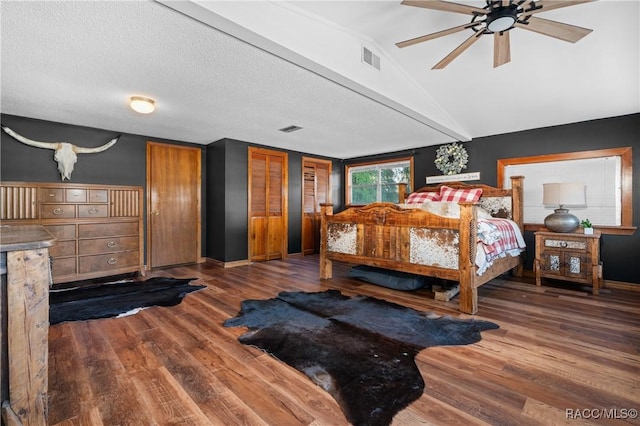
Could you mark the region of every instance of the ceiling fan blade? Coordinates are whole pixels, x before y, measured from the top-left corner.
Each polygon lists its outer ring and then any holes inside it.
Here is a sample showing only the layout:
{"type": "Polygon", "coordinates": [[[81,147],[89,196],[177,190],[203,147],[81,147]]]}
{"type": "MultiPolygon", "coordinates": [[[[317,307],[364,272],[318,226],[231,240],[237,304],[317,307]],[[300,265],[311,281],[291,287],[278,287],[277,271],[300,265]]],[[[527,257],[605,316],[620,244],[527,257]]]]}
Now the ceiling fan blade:
{"type": "Polygon", "coordinates": [[[486,15],[487,10],[480,8],[451,2],[431,0],[404,0],[400,4],[411,6],[444,11],[473,15],[475,14],[486,15]]]}
{"type": "Polygon", "coordinates": [[[434,33],[422,36],[404,41],[396,43],[396,46],[400,48],[407,47],[419,43],[437,38],[458,32],[472,27],[478,25],[476,21],[475,23],[469,23],[434,33]]]}
{"type": "Polygon", "coordinates": [[[535,17],[531,17],[526,23],[517,22],[514,26],[525,29],[562,40],[573,43],[578,41],[593,31],[593,30],[568,24],[550,20],[535,17]]]}
{"type": "Polygon", "coordinates": [[[442,69],[450,63],[479,39],[484,33],[483,31],[478,31],[472,35],[461,44],[431,69],[442,69]]]}
{"type": "Polygon", "coordinates": [[[494,33],[494,68],[496,68],[507,63],[511,61],[510,54],[510,41],[509,30],[501,33],[494,33]]]}
{"type": "Polygon", "coordinates": [[[532,1],[526,1],[521,6],[525,12],[521,15],[521,19],[527,16],[552,10],[576,5],[596,1],[594,0],[539,0],[534,3],[535,8],[531,10],[526,10],[526,8],[532,1]]]}

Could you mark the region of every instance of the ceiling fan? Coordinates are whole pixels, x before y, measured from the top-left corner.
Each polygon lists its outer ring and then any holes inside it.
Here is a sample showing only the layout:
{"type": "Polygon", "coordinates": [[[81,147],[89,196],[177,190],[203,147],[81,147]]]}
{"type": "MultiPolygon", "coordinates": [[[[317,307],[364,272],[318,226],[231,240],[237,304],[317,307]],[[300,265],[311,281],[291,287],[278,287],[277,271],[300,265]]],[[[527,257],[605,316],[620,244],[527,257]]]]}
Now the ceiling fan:
{"type": "Polygon", "coordinates": [[[447,1],[427,0],[405,0],[400,4],[411,6],[470,15],[473,17],[469,23],[397,43],[397,47],[402,48],[472,28],[474,33],[467,39],[431,69],[441,69],[445,67],[484,35],[489,34],[494,34],[494,68],[510,62],[510,46],[509,31],[514,28],[521,28],[566,41],[574,43],[589,34],[593,30],[555,21],[539,18],[532,15],[551,10],[589,2],[596,0],[486,0],[487,5],[481,8],[447,1]]]}

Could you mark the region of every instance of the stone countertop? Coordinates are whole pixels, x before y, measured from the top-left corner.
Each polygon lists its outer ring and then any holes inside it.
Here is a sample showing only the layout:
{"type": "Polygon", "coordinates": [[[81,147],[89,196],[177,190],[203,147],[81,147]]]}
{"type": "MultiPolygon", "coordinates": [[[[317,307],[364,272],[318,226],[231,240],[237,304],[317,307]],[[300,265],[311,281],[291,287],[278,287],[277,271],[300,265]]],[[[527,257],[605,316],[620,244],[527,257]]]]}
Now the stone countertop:
{"type": "Polygon", "coordinates": [[[41,225],[0,225],[0,252],[5,252],[23,250],[29,250],[43,248],[52,246],[57,239],[41,225]]]}

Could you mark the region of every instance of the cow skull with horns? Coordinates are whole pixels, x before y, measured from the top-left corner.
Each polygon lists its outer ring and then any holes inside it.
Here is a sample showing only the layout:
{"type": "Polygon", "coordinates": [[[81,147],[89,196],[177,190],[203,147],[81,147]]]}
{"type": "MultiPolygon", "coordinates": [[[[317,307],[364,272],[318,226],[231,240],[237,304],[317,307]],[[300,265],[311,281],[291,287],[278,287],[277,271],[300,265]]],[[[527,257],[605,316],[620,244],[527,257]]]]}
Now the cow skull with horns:
{"type": "Polygon", "coordinates": [[[104,151],[114,145],[120,137],[118,136],[107,143],[99,147],[91,148],[80,147],[70,143],[62,142],[44,142],[31,140],[18,134],[9,128],[2,126],[3,130],[17,140],[27,145],[40,148],[50,149],[55,150],[54,159],[58,164],[58,169],[61,175],[62,180],[70,180],[74,165],[77,161],[77,154],[90,153],[98,153],[104,151]]]}

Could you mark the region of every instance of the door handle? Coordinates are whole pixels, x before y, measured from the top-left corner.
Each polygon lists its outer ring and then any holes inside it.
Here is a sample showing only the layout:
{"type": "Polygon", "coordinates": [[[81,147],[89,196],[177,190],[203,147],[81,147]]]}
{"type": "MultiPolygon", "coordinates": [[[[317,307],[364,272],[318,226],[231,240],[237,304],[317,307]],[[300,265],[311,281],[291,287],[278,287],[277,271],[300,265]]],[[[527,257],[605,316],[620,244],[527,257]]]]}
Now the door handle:
{"type": "Polygon", "coordinates": [[[153,215],[157,215],[155,216],[159,215],[159,211],[158,210],[154,210],[150,213],[153,215]]]}

